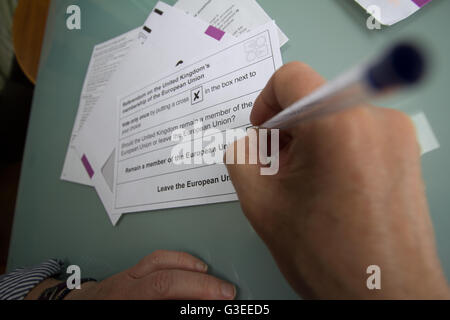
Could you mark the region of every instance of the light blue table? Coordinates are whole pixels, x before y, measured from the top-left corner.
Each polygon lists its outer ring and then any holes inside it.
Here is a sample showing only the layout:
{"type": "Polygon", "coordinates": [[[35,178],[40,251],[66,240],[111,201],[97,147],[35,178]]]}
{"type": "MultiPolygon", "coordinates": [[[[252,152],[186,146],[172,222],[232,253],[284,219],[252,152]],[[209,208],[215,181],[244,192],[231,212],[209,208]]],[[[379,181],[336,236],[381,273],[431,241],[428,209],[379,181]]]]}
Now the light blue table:
{"type": "MultiPolygon", "coordinates": [[[[78,2],[82,11],[82,31],[70,31],[66,30],[66,9],[74,0],[54,0],[51,5],[30,122],[10,251],[8,269],[38,263],[50,257],[60,257],[80,266],[84,276],[104,278],[132,265],[145,255],[157,249],[183,250],[199,256],[211,266],[212,273],[237,284],[240,298],[272,299],[297,297],[281,275],[266,248],[245,219],[237,202],[129,215],[122,219],[117,227],[112,227],[94,189],[61,181],[59,178],[77,109],[79,97],[92,49],[94,45],[141,25],[156,2],[151,0],[87,0],[78,2]]],[[[280,1],[260,0],[259,2],[289,36],[290,41],[282,50],[284,61],[299,60],[307,62],[325,76],[331,78],[363,58],[395,39],[407,37],[424,40],[434,56],[434,69],[426,85],[419,90],[383,103],[387,106],[393,106],[411,114],[424,110],[441,144],[441,148],[423,157],[423,168],[440,257],[447,276],[450,276],[450,198],[448,190],[450,186],[450,125],[449,95],[450,65],[449,60],[450,1],[436,0],[413,17],[392,27],[373,32],[366,28],[367,15],[353,1],[319,0],[286,0],[280,1]]]]}

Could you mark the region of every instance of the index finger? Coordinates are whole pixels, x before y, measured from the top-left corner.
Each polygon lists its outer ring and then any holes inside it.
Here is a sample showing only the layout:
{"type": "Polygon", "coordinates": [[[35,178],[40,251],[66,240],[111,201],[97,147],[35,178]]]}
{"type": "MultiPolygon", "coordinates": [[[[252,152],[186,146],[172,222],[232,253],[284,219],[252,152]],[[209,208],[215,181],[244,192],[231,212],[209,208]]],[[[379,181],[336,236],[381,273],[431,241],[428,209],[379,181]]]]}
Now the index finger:
{"type": "Polygon", "coordinates": [[[271,78],[264,89],[257,98],[250,116],[251,123],[255,126],[261,125],[278,113],[300,99],[309,94],[326,82],[323,77],[306,64],[299,62],[291,62],[280,68],[271,78]]]}
{"type": "Polygon", "coordinates": [[[207,266],[204,262],[193,256],[184,252],[180,252],[163,250],[158,250],[142,259],[139,263],[128,270],[127,274],[134,279],[140,279],[155,271],[167,269],[174,269],[192,271],[203,272],[207,272],[207,266]]]}
{"type": "Polygon", "coordinates": [[[207,274],[182,270],[161,270],[153,273],[135,283],[133,293],[133,297],[140,299],[165,300],[231,300],[235,298],[236,294],[236,287],[230,283],[224,281],[207,274]]]}

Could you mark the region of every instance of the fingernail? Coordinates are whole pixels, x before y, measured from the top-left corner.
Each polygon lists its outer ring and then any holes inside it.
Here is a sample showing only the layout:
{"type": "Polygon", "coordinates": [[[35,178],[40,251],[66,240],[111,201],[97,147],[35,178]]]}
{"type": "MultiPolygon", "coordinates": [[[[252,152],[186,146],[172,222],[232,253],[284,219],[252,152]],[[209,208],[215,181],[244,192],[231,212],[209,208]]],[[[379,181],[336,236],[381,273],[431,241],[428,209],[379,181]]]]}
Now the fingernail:
{"type": "Polygon", "coordinates": [[[230,299],[234,298],[235,294],[235,288],[233,285],[226,283],[222,283],[221,286],[221,292],[224,298],[229,299],[230,299]]]}
{"type": "Polygon", "coordinates": [[[208,267],[205,263],[199,262],[196,265],[196,269],[201,272],[202,272],[206,271],[208,267]]]}

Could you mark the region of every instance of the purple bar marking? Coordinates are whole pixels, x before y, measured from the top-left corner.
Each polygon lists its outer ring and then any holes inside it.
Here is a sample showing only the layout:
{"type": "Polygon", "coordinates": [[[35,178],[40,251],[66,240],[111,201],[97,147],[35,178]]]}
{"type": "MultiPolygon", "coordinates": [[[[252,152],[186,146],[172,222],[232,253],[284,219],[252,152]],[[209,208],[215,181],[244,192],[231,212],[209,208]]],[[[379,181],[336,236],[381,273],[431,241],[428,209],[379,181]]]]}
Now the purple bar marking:
{"type": "Polygon", "coordinates": [[[91,166],[86,156],[87,155],[83,155],[81,159],[82,162],[91,180],[94,175],[94,171],[91,166]]]}
{"type": "Polygon", "coordinates": [[[433,0],[412,0],[417,6],[422,7],[428,3],[432,1],[433,0]]]}
{"type": "Polygon", "coordinates": [[[213,26],[209,26],[206,31],[205,34],[206,34],[219,41],[221,40],[225,33],[225,32],[213,26]]]}

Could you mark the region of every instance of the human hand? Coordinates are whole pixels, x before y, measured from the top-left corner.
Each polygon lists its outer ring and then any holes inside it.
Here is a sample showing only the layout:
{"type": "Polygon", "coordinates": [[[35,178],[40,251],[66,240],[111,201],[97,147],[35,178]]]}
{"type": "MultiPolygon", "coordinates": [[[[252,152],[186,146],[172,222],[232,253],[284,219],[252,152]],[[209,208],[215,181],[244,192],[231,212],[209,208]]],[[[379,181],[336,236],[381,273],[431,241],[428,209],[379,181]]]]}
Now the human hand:
{"type": "Polygon", "coordinates": [[[143,259],[135,266],[98,283],[90,282],[82,285],[82,290],[74,290],[65,298],[78,300],[91,299],[126,300],[130,299],[135,300],[233,300],[236,294],[236,290],[234,286],[224,281],[207,274],[207,265],[200,260],[186,253],[167,251],[156,251],[143,259]]]}
{"type": "MultiPolygon", "coordinates": [[[[420,154],[413,125],[408,117],[400,111],[364,105],[308,121],[281,132],[283,137],[279,155],[280,167],[278,174],[273,176],[261,176],[259,165],[228,165],[229,173],[238,195],[244,212],[256,231],[266,243],[282,272],[296,291],[305,298],[449,298],[449,291],[436,252],[433,230],[429,215],[421,173],[420,154]],[[382,290],[368,290],[366,268],[371,265],[377,265],[381,268],[382,290]]],[[[324,79],[308,66],[300,63],[289,63],[276,72],[255,102],[251,116],[252,125],[257,126],[324,84],[324,79]]],[[[236,149],[234,144],[228,150],[226,156],[231,156],[230,149],[236,149]]]]}

